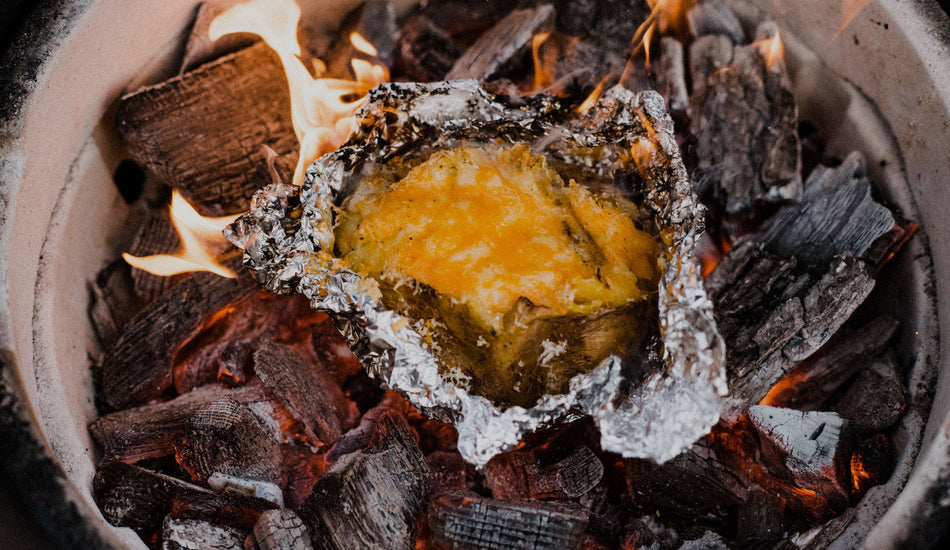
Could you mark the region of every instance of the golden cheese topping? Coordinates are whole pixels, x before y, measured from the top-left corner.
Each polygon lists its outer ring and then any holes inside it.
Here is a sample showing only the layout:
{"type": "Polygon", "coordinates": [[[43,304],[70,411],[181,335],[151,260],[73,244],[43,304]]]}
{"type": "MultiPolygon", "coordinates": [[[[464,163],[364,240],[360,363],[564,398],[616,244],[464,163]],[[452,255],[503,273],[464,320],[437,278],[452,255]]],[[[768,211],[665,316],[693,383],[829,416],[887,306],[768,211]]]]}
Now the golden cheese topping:
{"type": "Polygon", "coordinates": [[[556,314],[589,313],[604,307],[617,307],[644,297],[644,290],[656,286],[658,246],[656,238],[636,228],[632,219],[633,205],[619,198],[600,196],[573,182],[566,184],[546,163],[544,157],[531,153],[526,146],[463,147],[440,152],[410,170],[403,179],[374,192],[361,191],[353,196],[341,216],[337,234],[338,251],[352,267],[367,274],[396,282],[408,277],[429,286],[442,295],[469,306],[474,317],[485,329],[500,330],[503,317],[522,296],[556,314]]]}

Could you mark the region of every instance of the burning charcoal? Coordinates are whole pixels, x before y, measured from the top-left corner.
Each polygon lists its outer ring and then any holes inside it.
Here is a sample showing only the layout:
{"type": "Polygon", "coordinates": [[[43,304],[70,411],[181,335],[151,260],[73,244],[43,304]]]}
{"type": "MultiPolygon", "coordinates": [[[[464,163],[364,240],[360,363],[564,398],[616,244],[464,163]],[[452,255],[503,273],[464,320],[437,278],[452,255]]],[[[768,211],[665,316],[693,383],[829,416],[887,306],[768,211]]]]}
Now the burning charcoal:
{"type": "Polygon", "coordinates": [[[599,458],[586,446],[582,446],[565,459],[547,468],[547,473],[552,474],[557,481],[558,489],[570,497],[577,497],[586,493],[599,483],[604,473],[604,468],[599,458]]]}
{"type": "Polygon", "coordinates": [[[119,136],[133,157],[159,175],[162,180],[179,190],[203,215],[223,215],[247,210],[251,196],[263,183],[254,175],[257,167],[266,163],[266,154],[261,145],[266,145],[281,155],[294,149],[297,143],[290,118],[289,94],[278,57],[262,42],[164,82],[132,93],[121,100],[116,117],[119,136]]]}
{"type": "Polygon", "coordinates": [[[446,493],[466,489],[467,470],[465,462],[459,454],[445,451],[435,451],[425,458],[430,471],[429,486],[429,499],[434,498],[446,493]]]}
{"type": "Polygon", "coordinates": [[[893,357],[889,354],[878,358],[861,371],[832,409],[849,420],[860,430],[865,433],[880,431],[890,427],[899,420],[908,402],[908,393],[902,381],[893,357]]]}
{"type": "Polygon", "coordinates": [[[215,525],[204,521],[187,519],[176,519],[169,516],[164,519],[162,530],[162,550],[243,550],[243,542],[247,536],[246,532],[229,527],[215,525]]]}
{"type": "Polygon", "coordinates": [[[784,503],[780,498],[764,490],[756,488],[750,491],[748,498],[739,511],[737,534],[738,542],[743,545],[759,544],[764,545],[775,542],[782,537],[784,531],[783,526],[784,503]]]}
{"type": "MultiPolygon", "coordinates": [[[[141,257],[158,254],[169,254],[180,248],[181,244],[178,232],[172,224],[168,209],[162,208],[149,210],[145,218],[139,226],[128,253],[134,256],[141,257]]],[[[164,277],[133,267],[131,273],[136,294],[147,304],[157,298],[168,289],[182,281],[187,275],[180,275],[164,277]]]]}
{"type": "Polygon", "coordinates": [[[143,306],[137,295],[133,292],[133,283],[130,272],[130,266],[125,262],[120,260],[110,264],[99,272],[96,279],[90,286],[92,295],[90,309],[90,316],[99,341],[103,348],[107,348],[111,346],[125,325],[143,306]]]}
{"type": "Polygon", "coordinates": [[[312,550],[311,539],[307,528],[299,517],[291,510],[284,509],[280,510],[270,510],[263,513],[258,520],[253,529],[253,537],[258,550],[312,550]]]}
{"type": "Polygon", "coordinates": [[[250,385],[234,389],[226,389],[216,385],[209,385],[195,390],[170,401],[112,413],[99,418],[89,428],[96,440],[104,449],[104,461],[118,461],[133,463],[149,458],[171,455],[174,451],[175,443],[185,434],[185,423],[198,411],[223,397],[238,403],[249,403],[265,400],[264,389],[259,385],[250,385]]]}
{"type": "Polygon", "coordinates": [[[388,68],[393,67],[394,55],[398,33],[394,6],[390,1],[368,0],[347,15],[344,20],[326,60],[327,71],[330,75],[340,78],[352,78],[356,77],[351,66],[351,59],[362,59],[376,65],[382,65],[388,68]],[[361,38],[353,38],[354,32],[361,38]],[[372,48],[366,47],[367,42],[372,48]]]}
{"type": "Polygon", "coordinates": [[[171,289],[131,320],[104,359],[101,366],[102,388],[99,395],[103,402],[114,409],[121,409],[158,398],[173,384],[172,359],[181,346],[193,337],[223,309],[245,301],[256,293],[256,284],[251,277],[242,275],[235,279],[227,279],[211,273],[202,272],[192,275],[171,289]]]}
{"type": "Polygon", "coordinates": [[[429,524],[436,547],[448,549],[489,548],[500,550],[530,550],[578,548],[588,521],[588,513],[577,506],[531,501],[511,502],[481,498],[469,493],[462,492],[443,495],[431,503],[428,515],[429,524]]]}
{"type": "Polygon", "coordinates": [[[518,3],[507,0],[481,0],[474,2],[470,0],[430,0],[421,3],[419,13],[432,21],[451,36],[457,39],[472,39],[508,14],[518,3]]]}
{"type": "Polygon", "coordinates": [[[847,507],[851,485],[850,463],[851,455],[850,427],[838,414],[830,412],[804,412],[760,405],[749,408],[749,416],[761,437],[764,456],[774,466],[785,469],[799,487],[814,490],[826,498],[833,507],[847,507]]]}
{"type": "Polygon", "coordinates": [[[273,504],[260,499],[224,493],[220,494],[162,474],[119,462],[101,464],[93,480],[93,497],[107,521],[116,526],[129,527],[142,535],[158,530],[169,512],[178,518],[203,520],[242,529],[251,529],[262,511],[273,508],[273,504]]]}
{"type": "Polygon", "coordinates": [[[765,244],[766,249],[777,254],[791,255],[810,265],[824,265],[835,255],[847,252],[863,258],[875,242],[889,232],[895,225],[894,217],[888,209],[878,203],[871,197],[869,180],[865,176],[865,160],[859,152],[852,152],[837,168],[817,167],[807,180],[802,200],[779,211],[755,239],[765,244]]]}
{"type": "Polygon", "coordinates": [[[515,64],[530,51],[532,38],[536,34],[553,30],[555,15],[554,8],[547,3],[535,7],[513,11],[484,34],[460,56],[446,76],[445,80],[473,79],[485,81],[504,75],[506,69],[511,69],[510,64],[515,64]]]}
{"type": "Polygon", "coordinates": [[[348,380],[359,374],[363,373],[361,364],[347,345],[345,339],[329,317],[323,316],[322,320],[313,324],[311,332],[311,346],[319,359],[333,375],[337,382],[342,385],[348,380]]]}
{"type": "Polygon", "coordinates": [[[685,78],[684,51],[682,43],[672,37],[662,37],[661,42],[661,51],[660,64],[657,76],[658,91],[663,95],[671,112],[675,114],[684,114],[689,107],[689,97],[685,78]]]}
{"type": "Polygon", "coordinates": [[[212,40],[209,35],[210,24],[216,17],[225,11],[233,2],[226,0],[206,0],[200,4],[185,47],[185,52],[181,68],[182,73],[190,71],[223,55],[232,53],[252,45],[256,39],[252,34],[234,33],[225,35],[216,40],[212,40]]]}
{"type": "Polygon", "coordinates": [[[627,550],[634,550],[651,549],[659,547],[657,538],[652,531],[644,522],[637,520],[632,520],[626,529],[626,534],[623,539],[622,549],[627,550]]]}
{"type": "Polygon", "coordinates": [[[416,523],[424,507],[429,475],[425,459],[416,444],[403,417],[391,412],[382,415],[377,424],[372,443],[366,450],[346,455],[331,466],[318,481],[298,512],[308,527],[314,547],[343,550],[352,546],[413,549],[416,523]]]}
{"type": "Polygon", "coordinates": [[[189,471],[195,480],[205,483],[212,474],[219,473],[273,483],[279,485],[283,484],[280,428],[272,418],[262,419],[247,406],[225,397],[208,405],[196,412],[186,424],[183,438],[176,446],[176,455],[179,463],[189,471]]]}
{"type": "MultiPolygon", "coordinates": [[[[765,61],[759,45],[735,46],[728,70],[713,71],[704,82],[693,81],[692,111],[695,115],[691,129],[696,138],[697,165],[693,180],[706,182],[723,195],[726,213],[736,214],[748,209],[758,200],[778,201],[798,198],[802,192],[800,146],[797,133],[798,110],[791,91],[791,86],[783,60],[765,61]]],[[[691,57],[706,57],[691,52],[691,57]]],[[[717,45],[714,40],[703,45],[717,45]]],[[[692,48],[700,47],[698,40],[692,48]]]]}
{"type": "Polygon", "coordinates": [[[493,497],[502,500],[515,500],[528,497],[530,491],[527,476],[527,466],[534,466],[537,470],[536,459],[531,451],[513,451],[495,456],[485,466],[482,471],[485,477],[485,484],[491,491],[493,497]]]}
{"type": "Polygon", "coordinates": [[[315,360],[309,359],[291,347],[271,342],[264,342],[254,354],[256,375],[275,398],[280,401],[292,416],[303,423],[307,439],[313,444],[321,443],[330,445],[338,440],[346,427],[354,421],[357,414],[354,404],[345,398],[340,388],[315,360]]]}
{"type": "Polygon", "coordinates": [[[896,319],[888,316],[881,316],[857,329],[842,329],[824,346],[816,353],[798,365],[780,382],[771,389],[762,404],[801,410],[815,410],[823,405],[834,392],[852,377],[855,373],[883,351],[896,331],[899,323],[896,319]]]}
{"type": "Polygon", "coordinates": [[[746,42],[745,33],[740,21],[729,5],[719,0],[707,0],[692,7],[687,13],[687,19],[689,23],[691,34],[695,37],[713,34],[725,35],[735,44],[741,44],[746,42]]]}
{"type": "Polygon", "coordinates": [[[520,497],[541,498],[575,498],[585,494],[600,482],[604,472],[603,465],[597,456],[586,446],[580,446],[571,455],[556,463],[542,467],[532,453],[508,453],[502,462],[507,468],[486,468],[486,480],[491,488],[493,496],[505,500],[513,500],[520,497]]]}
{"type": "Polygon", "coordinates": [[[334,462],[343,456],[366,448],[370,444],[378,422],[381,416],[389,411],[396,411],[404,415],[408,408],[407,402],[397,394],[387,390],[384,397],[378,405],[364,414],[358,426],[346,432],[325,455],[329,462],[334,462]]]}
{"type": "Polygon", "coordinates": [[[415,16],[407,20],[401,27],[396,51],[395,70],[412,80],[426,82],[442,80],[452,67],[462,52],[449,35],[430,20],[422,16],[415,16]]]}

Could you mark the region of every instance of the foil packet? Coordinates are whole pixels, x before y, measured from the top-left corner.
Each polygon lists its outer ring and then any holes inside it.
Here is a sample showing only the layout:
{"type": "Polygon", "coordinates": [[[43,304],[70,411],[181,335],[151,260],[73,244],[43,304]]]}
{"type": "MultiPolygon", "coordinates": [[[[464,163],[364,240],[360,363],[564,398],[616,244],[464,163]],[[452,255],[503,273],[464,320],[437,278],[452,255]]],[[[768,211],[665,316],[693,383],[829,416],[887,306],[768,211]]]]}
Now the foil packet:
{"type": "Polygon", "coordinates": [[[310,164],[302,187],[274,183],[257,193],[248,212],[228,228],[226,236],[245,252],[244,263],[267,289],[276,293],[303,293],[315,309],[329,313],[368,372],[429,416],[453,423],[459,432],[458,449],[464,459],[478,467],[521,442],[527,433],[589,414],[600,429],[603,450],[664,463],[688,448],[717,422],[726,392],[723,340],[716,329],[711,302],[706,295],[694,251],[703,229],[703,209],[692,190],[673,135],[672,123],[661,96],[654,92],[634,93],[620,86],[609,90],[584,113],[543,94],[526,100],[497,95],[472,79],[437,83],[387,83],[374,88],[358,114],[359,128],[345,145],[310,164]],[[462,382],[443,373],[419,323],[381,305],[378,287],[334,257],[334,211],[362,179],[378,167],[406,155],[421,155],[471,142],[525,144],[560,166],[574,167],[612,181],[636,180],[640,202],[660,229],[665,246],[665,268],[658,287],[659,342],[647,371],[633,375],[620,356],[609,356],[591,371],[571,377],[567,393],[543,396],[532,407],[500,406],[467,390],[462,382]]]}

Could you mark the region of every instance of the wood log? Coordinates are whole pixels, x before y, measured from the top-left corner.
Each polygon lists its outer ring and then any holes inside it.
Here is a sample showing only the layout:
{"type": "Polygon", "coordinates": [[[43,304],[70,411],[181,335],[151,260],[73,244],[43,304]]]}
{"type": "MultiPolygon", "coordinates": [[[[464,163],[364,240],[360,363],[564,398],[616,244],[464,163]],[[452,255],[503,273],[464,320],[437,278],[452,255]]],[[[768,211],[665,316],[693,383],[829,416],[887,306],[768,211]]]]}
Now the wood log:
{"type": "Polygon", "coordinates": [[[686,81],[684,50],[682,43],[673,37],[662,37],[660,44],[661,54],[656,78],[659,91],[666,101],[669,111],[676,116],[682,116],[687,113],[689,106],[689,96],[686,81]]]}
{"type": "Polygon", "coordinates": [[[215,525],[205,521],[186,519],[176,519],[169,516],[164,519],[162,530],[162,550],[243,550],[247,532],[229,527],[215,525]]]}
{"type": "Polygon", "coordinates": [[[750,489],[748,498],[740,508],[737,525],[737,542],[744,547],[750,547],[755,544],[761,547],[769,547],[780,539],[784,534],[783,519],[785,508],[783,500],[767,491],[759,488],[750,489]]]}
{"type": "Polygon", "coordinates": [[[435,547],[445,549],[489,548],[496,550],[530,550],[579,548],[588,519],[588,512],[577,506],[534,501],[511,502],[482,498],[466,492],[445,494],[430,504],[428,520],[435,547]]]}
{"type": "Polygon", "coordinates": [[[100,344],[105,350],[111,347],[124,327],[144,306],[133,290],[133,283],[129,265],[123,261],[119,260],[108,265],[98,273],[96,279],[90,286],[91,295],[90,316],[92,323],[100,344]]]}
{"type": "Polygon", "coordinates": [[[116,412],[101,417],[91,424],[90,430],[94,438],[103,447],[103,462],[120,461],[132,464],[139,461],[173,454],[176,442],[185,435],[185,423],[198,411],[219,399],[227,398],[239,403],[264,402],[266,398],[263,388],[258,384],[229,389],[214,385],[205,386],[169,401],[116,412]]]}
{"type": "MultiPolygon", "coordinates": [[[[128,253],[134,256],[141,257],[159,254],[171,254],[180,248],[181,242],[177,231],[172,223],[168,209],[164,208],[149,209],[137,230],[130,247],[128,253]]],[[[131,271],[135,292],[145,304],[150,303],[170,288],[185,279],[189,275],[183,274],[167,277],[159,276],[132,266],[131,271]]]]}
{"type": "Polygon", "coordinates": [[[459,57],[444,79],[453,80],[473,78],[482,81],[486,81],[506,75],[508,70],[529,54],[533,36],[539,33],[553,30],[555,15],[554,8],[547,3],[531,8],[521,9],[513,11],[487,31],[459,57]]]}
{"type": "Polygon", "coordinates": [[[177,518],[203,520],[240,529],[251,529],[262,511],[273,508],[273,504],[260,499],[231,494],[220,494],[169,476],[119,462],[108,462],[100,465],[93,480],[93,497],[106,520],[115,526],[128,527],[143,535],[155,532],[161,528],[164,518],[170,514],[177,518]]]}
{"type": "Polygon", "coordinates": [[[194,274],[164,294],[130,321],[102,362],[101,369],[102,386],[98,396],[106,406],[112,409],[122,409],[162,397],[163,393],[173,385],[173,358],[179,349],[202,330],[220,311],[245,301],[256,294],[256,282],[242,271],[236,279],[227,279],[211,273],[203,272],[194,274]]]}
{"type": "Polygon", "coordinates": [[[799,410],[819,410],[829,398],[857,372],[885,349],[898,328],[899,322],[890,316],[881,316],[856,329],[844,328],[814,355],[797,365],[777,384],[768,393],[762,404],[799,410]]]}
{"type": "Polygon", "coordinates": [[[282,470],[281,430],[272,417],[261,418],[246,405],[229,398],[222,398],[198,410],[185,424],[183,437],[176,446],[176,456],[179,462],[197,482],[206,483],[211,475],[217,473],[267,482],[282,486],[285,482],[282,470]]]}
{"type": "Polygon", "coordinates": [[[414,547],[416,524],[425,504],[429,473],[424,457],[414,441],[404,418],[397,413],[389,412],[382,415],[377,424],[372,443],[366,450],[346,455],[331,466],[317,482],[311,494],[297,512],[310,530],[311,540],[315,548],[344,549],[354,546],[398,549],[414,547]]]}
{"type": "Polygon", "coordinates": [[[385,0],[368,0],[346,15],[331,48],[325,59],[328,72],[333,77],[352,79],[356,77],[351,65],[351,59],[362,59],[376,65],[382,65],[388,69],[393,67],[398,33],[395,9],[391,1],[385,0]],[[374,47],[375,55],[355,46],[351,38],[354,32],[374,47]]]}
{"type": "Polygon", "coordinates": [[[425,16],[415,16],[406,20],[400,28],[399,37],[395,54],[394,67],[396,74],[413,81],[428,82],[443,80],[463,51],[446,32],[425,16]]]}
{"type": "MultiPolygon", "coordinates": [[[[715,70],[701,83],[693,82],[691,131],[696,137],[697,166],[693,174],[694,180],[705,180],[722,194],[726,214],[737,215],[752,208],[756,201],[779,201],[799,198],[802,192],[801,169],[801,150],[797,132],[798,109],[791,91],[791,84],[783,62],[776,62],[767,68],[758,46],[736,46],[727,70],[715,70]]],[[[691,48],[717,46],[722,42],[696,40],[691,48]]],[[[718,52],[708,54],[692,53],[691,58],[719,58],[718,52]]]]}
{"type": "Polygon", "coordinates": [[[697,4],[690,8],[686,15],[689,25],[691,36],[698,37],[714,34],[727,36],[733,44],[742,44],[746,42],[746,36],[741,22],[730,6],[724,2],[718,0],[708,1],[709,0],[697,4]]]}
{"type": "Polygon", "coordinates": [[[234,2],[227,0],[205,0],[199,6],[186,43],[180,72],[185,73],[227,54],[235,52],[250,46],[260,38],[252,34],[246,33],[234,33],[222,36],[217,40],[212,40],[209,35],[210,24],[216,17],[228,9],[234,2]]]}
{"type": "Polygon", "coordinates": [[[281,510],[270,510],[262,513],[254,527],[253,532],[254,541],[260,550],[313,550],[308,529],[301,519],[292,511],[288,509],[281,510]]]}
{"type": "Polygon", "coordinates": [[[842,509],[848,506],[852,483],[850,469],[853,442],[848,423],[835,412],[804,412],[760,405],[749,408],[749,417],[759,433],[762,443],[763,457],[772,467],[785,469],[799,487],[815,491],[824,496],[834,508],[842,509]]]}
{"type": "Polygon", "coordinates": [[[314,357],[307,357],[291,347],[271,342],[263,342],[254,354],[255,374],[276,401],[280,402],[292,416],[303,424],[305,437],[313,445],[331,445],[337,441],[345,430],[357,420],[358,414],[355,404],[345,398],[341,389],[314,357]]]}
{"type": "Polygon", "coordinates": [[[200,213],[209,217],[242,212],[248,208],[250,196],[263,184],[255,170],[266,163],[265,144],[280,155],[294,150],[297,144],[290,117],[289,91],[278,58],[265,44],[259,43],[157,85],[144,88],[122,98],[116,116],[117,133],[132,157],[155,173],[166,183],[179,190],[200,213]]]}
{"type": "Polygon", "coordinates": [[[861,434],[885,430],[895,424],[901,417],[908,403],[909,397],[907,390],[903,383],[893,356],[888,353],[877,358],[860,371],[855,379],[841,397],[832,406],[832,410],[849,420],[861,434]]]}

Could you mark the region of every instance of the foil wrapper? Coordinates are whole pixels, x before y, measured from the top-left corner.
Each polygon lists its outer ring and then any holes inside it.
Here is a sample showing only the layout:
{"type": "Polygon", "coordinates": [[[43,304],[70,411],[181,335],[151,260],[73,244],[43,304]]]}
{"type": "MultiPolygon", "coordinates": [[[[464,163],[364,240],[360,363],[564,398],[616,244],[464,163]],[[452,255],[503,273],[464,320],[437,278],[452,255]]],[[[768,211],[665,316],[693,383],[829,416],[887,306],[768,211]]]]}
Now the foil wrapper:
{"type": "Polygon", "coordinates": [[[664,463],[689,447],[718,421],[722,398],[726,393],[723,340],[717,331],[694,251],[702,228],[703,212],[684,169],[663,99],[654,92],[633,93],[619,86],[607,91],[590,110],[580,113],[543,94],[524,101],[494,94],[475,81],[464,80],[429,84],[391,82],[371,90],[368,103],[356,114],[361,127],[345,145],[310,164],[303,188],[275,183],[254,196],[251,210],[226,230],[229,239],[245,251],[245,264],[268,290],[279,293],[303,293],[315,309],[329,313],[366,369],[425,413],[457,426],[459,453],[472,464],[483,465],[496,455],[517,445],[527,433],[582,415],[592,416],[601,431],[603,450],[664,463]],[[431,152],[472,142],[529,143],[532,150],[563,166],[575,166],[615,182],[635,173],[641,205],[649,210],[665,241],[666,268],[659,282],[658,307],[661,341],[650,371],[632,378],[620,357],[610,356],[591,371],[572,377],[567,393],[544,396],[531,407],[499,407],[480,395],[471,394],[462,382],[443,374],[417,322],[381,305],[379,287],[334,258],[334,210],[365,175],[399,156],[431,152]]]}

